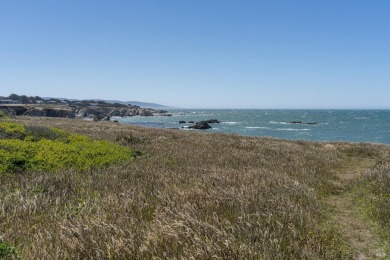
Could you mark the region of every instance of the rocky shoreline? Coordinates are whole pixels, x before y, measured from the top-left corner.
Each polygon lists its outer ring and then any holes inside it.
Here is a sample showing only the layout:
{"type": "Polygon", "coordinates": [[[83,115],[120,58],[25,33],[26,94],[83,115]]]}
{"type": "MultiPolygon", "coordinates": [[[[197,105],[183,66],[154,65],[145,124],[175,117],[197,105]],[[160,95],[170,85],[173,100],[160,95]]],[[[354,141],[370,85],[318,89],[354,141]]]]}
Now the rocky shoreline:
{"type": "Polygon", "coordinates": [[[26,116],[47,117],[76,118],[87,119],[97,121],[109,121],[111,117],[152,116],[172,116],[166,110],[158,110],[146,108],[142,108],[138,106],[133,106],[131,105],[118,107],[112,106],[88,106],[66,105],[0,105],[0,110],[6,114],[12,116],[26,116]]]}

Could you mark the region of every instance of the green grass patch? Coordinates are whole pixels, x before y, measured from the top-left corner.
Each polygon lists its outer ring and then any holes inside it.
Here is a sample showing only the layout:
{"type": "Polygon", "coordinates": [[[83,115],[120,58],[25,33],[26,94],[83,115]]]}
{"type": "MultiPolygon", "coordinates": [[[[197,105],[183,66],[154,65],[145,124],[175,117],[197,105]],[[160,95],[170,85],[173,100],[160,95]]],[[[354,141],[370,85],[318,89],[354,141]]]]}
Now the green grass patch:
{"type": "Polygon", "coordinates": [[[118,145],[108,141],[102,141],[92,140],[86,136],[75,134],[71,134],[59,129],[34,126],[25,127],[25,126],[11,122],[0,122],[0,173],[9,173],[20,172],[30,170],[53,170],[67,168],[72,168],[84,170],[105,167],[115,163],[131,159],[133,156],[133,152],[127,148],[118,145]]]}
{"type": "Polygon", "coordinates": [[[16,259],[18,255],[15,247],[7,243],[0,239],[0,259],[16,259]]]}

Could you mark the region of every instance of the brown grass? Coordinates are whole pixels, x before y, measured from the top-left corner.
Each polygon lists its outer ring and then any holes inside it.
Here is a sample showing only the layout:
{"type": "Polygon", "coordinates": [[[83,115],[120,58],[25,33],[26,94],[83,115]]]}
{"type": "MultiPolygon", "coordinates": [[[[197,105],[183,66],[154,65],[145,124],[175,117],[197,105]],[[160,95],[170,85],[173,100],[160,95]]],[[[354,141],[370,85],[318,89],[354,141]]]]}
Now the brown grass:
{"type": "Polygon", "coordinates": [[[0,176],[0,239],[15,247],[20,257],[29,259],[110,258],[217,259],[343,259],[352,257],[349,243],[334,224],[330,222],[323,198],[340,190],[338,172],[345,166],[348,159],[363,151],[376,158],[381,154],[381,160],[388,160],[383,151],[390,149],[386,146],[339,143],[330,144],[248,137],[135,127],[106,122],[90,122],[78,120],[20,117],[17,121],[29,125],[54,126],[68,131],[87,135],[93,138],[108,140],[139,150],[142,155],[132,162],[116,165],[107,169],[82,172],[67,170],[56,172],[29,172],[20,174],[0,176]]]}

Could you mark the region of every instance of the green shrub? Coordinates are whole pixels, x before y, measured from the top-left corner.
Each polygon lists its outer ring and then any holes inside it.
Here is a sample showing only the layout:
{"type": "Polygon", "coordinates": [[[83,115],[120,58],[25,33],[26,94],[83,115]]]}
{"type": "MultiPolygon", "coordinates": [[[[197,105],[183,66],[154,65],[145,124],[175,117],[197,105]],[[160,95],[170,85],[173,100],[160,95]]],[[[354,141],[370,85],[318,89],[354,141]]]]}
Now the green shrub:
{"type": "Polygon", "coordinates": [[[18,124],[11,122],[1,122],[0,125],[0,139],[15,139],[15,138],[19,139],[23,139],[26,135],[25,129],[23,125],[18,124]]]}
{"type": "Polygon", "coordinates": [[[55,128],[50,128],[39,126],[26,126],[26,131],[27,135],[33,137],[33,140],[47,139],[52,140],[64,139],[70,136],[70,134],[65,132],[65,131],[55,128]]]}
{"type": "Polygon", "coordinates": [[[0,173],[7,173],[20,172],[28,170],[52,170],[66,168],[73,168],[85,170],[93,168],[105,167],[117,162],[125,161],[133,157],[133,152],[126,148],[107,141],[101,141],[91,140],[85,136],[74,134],[70,134],[58,129],[41,127],[25,127],[16,123],[0,122],[0,129],[1,137],[0,140],[0,173]]]}

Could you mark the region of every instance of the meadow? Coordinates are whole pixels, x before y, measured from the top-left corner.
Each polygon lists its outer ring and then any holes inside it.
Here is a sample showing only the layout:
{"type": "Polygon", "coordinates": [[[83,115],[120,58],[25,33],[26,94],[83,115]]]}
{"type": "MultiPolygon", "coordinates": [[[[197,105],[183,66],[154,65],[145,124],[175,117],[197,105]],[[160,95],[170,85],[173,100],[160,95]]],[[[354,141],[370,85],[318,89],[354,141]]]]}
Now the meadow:
{"type": "Polygon", "coordinates": [[[1,118],[0,125],[0,258],[11,259],[209,259],[358,259],[362,257],[387,259],[390,255],[390,175],[390,147],[385,145],[362,143],[326,143],[259,138],[201,132],[145,128],[108,122],[92,122],[83,120],[25,117],[1,118]]]}

